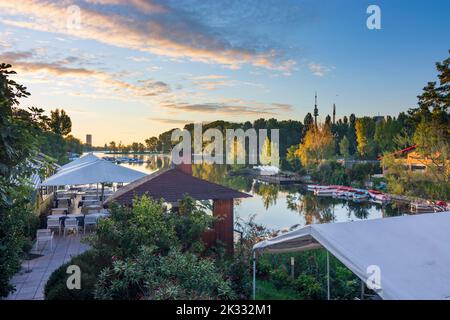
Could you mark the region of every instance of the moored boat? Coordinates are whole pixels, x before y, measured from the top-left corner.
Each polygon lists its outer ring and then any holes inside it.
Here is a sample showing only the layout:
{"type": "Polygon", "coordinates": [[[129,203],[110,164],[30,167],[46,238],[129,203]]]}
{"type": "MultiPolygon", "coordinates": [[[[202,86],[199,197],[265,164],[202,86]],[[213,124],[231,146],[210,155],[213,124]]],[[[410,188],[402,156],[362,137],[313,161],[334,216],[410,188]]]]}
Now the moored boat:
{"type": "Polygon", "coordinates": [[[434,212],[435,212],[435,210],[434,206],[429,203],[422,201],[413,201],[415,202],[411,202],[410,206],[411,212],[421,213],[434,212]]]}
{"type": "Polygon", "coordinates": [[[307,190],[310,191],[315,191],[317,189],[321,189],[328,188],[328,186],[323,185],[311,184],[309,185],[307,185],[307,190]]]}
{"type": "Polygon", "coordinates": [[[386,203],[390,201],[391,199],[388,195],[382,192],[375,190],[368,190],[368,192],[372,200],[377,203],[386,203]]]}
{"type": "Polygon", "coordinates": [[[324,188],[318,188],[314,190],[314,194],[317,196],[333,196],[333,195],[336,191],[338,187],[339,186],[328,186],[324,188]]]}
{"type": "Polygon", "coordinates": [[[350,198],[351,197],[353,192],[355,191],[354,188],[350,187],[343,186],[338,186],[333,194],[333,198],[346,200],[350,198]]]}
{"type": "Polygon", "coordinates": [[[355,189],[354,192],[352,192],[350,199],[351,200],[355,202],[360,202],[367,201],[369,198],[369,193],[365,190],[359,189],[355,189]]]}

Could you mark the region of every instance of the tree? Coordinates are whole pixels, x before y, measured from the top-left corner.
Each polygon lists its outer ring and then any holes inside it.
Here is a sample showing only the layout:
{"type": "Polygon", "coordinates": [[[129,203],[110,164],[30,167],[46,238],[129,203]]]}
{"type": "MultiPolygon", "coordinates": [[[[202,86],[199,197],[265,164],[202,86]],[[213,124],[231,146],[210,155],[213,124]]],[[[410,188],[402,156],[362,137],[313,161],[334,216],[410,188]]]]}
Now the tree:
{"type": "Polygon", "coordinates": [[[325,120],[325,124],[331,127],[331,116],[329,115],[327,115],[325,120]]]}
{"type": "Polygon", "coordinates": [[[349,141],[347,137],[345,135],[339,144],[339,148],[341,155],[343,155],[345,159],[348,159],[349,155],[349,141]]]}
{"type": "Polygon", "coordinates": [[[294,171],[300,171],[301,167],[301,164],[300,159],[297,153],[298,148],[299,150],[299,145],[293,145],[288,148],[286,156],[286,159],[289,165],[289,168],[287,169],[294,171]]]}
{"type": "Polygon", "coordinates": [[[312,125],[314,124],[314,120],[312,114],[308,112],[305,117],[304,120],[303,125],[304,123],[303,131],[304,129],[303,136],[304,136],[311,126],[312,125]]]}
{"type": "Polygon", "coordinates": [[[422,94],[418,96],[418,106],[414,108],[409,109],[408,112],[413,122],[417,125],[421,122],[426,121],[430,121],[431,119],[440,121],[442,123],[447,123],[450,119],[448,113],[448,108],[450,105],[450,70],[449,66],[450,62],[450,58],[448,58],[441,63],[437,62],[436,64],[436,68],[438,72],[439,85],[434,81],[430,81],[423,89],[422,94]]]}
{"type": "Polygon", "coordinates": [[[68,135],[71,131],[72,127],[71,119],[70,118],[63,109],[59,110],[59,109],[54,110],[56,111],[51,111],[51,116],[48,125],[51,131],[59,135],[64,136],[68,135]]]}
{"type": "Polygon", "coordinates": [[[331,132],[329,126],[320,124],[316,127],[315,125],[311,125],[305,136],[303,141],[298,150],[297,153],[300,157],[302,165],[305,166],[317,165],[323,160],[327,159],[333,155],[334,147],[334,139],[331,132]]]}
{"type": "Polygon", "coordinates": [[[357,140],[357,150],[361,157],[369,157],[374,155],[375,148],[374,146],[373,139],[375,131],[375,123],[373,119],[369,117],[363,117],[356,120],[355,128],[357,140]]]}
{"type": "Polygon", "coordinates": [[[153,137],[146,139],[145,142],[147,149],[148,150],[152,152],[156,151],[157,150],[158,142],[158,138],[154,136],[153,137]]]}
{"type": "Polygon", "coordinates": [[[116,152],[117,150],[116,142],[115,141],[111,141],[109,144],[109,150],[113,152],[116,152]]]}
{"type": "Polygon", "coordinates": [[[349,151],[350,155],[354,155],[356,153],[357,147],[356,130],[355,132],[356,119],[355,115],[352,113],[349,118],[349,125],[347,135],[346,135],[349,141],[349,151]]]}
{"type": "Polygon", "coordinates": [[[139,150],[139,143],[135,142],[134,141],[131,145],[131,150],[134,152],[138,152],[139,150]]]}
{"type": "Polygon", "coordinates": [[[30,95],[25,87],[10,79],[9,75],[17,73],[10,69],[11,65],[1,63],[0,68],[0,297],[5,297],[15,288],[9,283],[10,277],[20,270],[22,255],[32,247],[28,237],[35,232],[29,228],[35,216],[30,206],[31,192],[29,185],[29,178],[35,169],[33,168],[34,158],[38,150],[38,139],[44,118],[42,109],[31,108],[27,111],[19,108],[19,99],[26,98],[30,95]]]}
{"type": "Polygon", "coordinates": [[[450,128],[447,126],[436,121],[431,122],[421,122],[416,129],[413,139],[417,151],[421,156],[428,172],[433,176],[433,180],[438,183],[448,187],[450,180],[450,128]]]}
{"type": "Polygon", "coordinates": [[[387,118],[377,122],[375,126],[374,140],[378,148],[380,153],[387,151],[392,151],[396,150],[395,137],[402,132],[402,127],[400,126],[398,121],[390,116],[388,116],[387,118]]]}
{"type": "Polygon", "coordinates": [[[69,135],[64,139],[65,141],[65,151],[68,152],[80,154],[83,152],[83,145],[80,139],[73,137],[75,136],[69,135]]]}

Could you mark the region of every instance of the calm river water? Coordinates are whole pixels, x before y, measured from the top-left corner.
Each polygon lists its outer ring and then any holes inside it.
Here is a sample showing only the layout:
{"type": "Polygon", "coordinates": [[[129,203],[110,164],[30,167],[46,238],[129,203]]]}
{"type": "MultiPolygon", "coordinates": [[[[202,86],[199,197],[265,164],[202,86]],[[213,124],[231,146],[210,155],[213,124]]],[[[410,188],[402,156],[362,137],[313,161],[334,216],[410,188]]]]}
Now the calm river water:
{"type": "MultiPolygon", "coordinates": [[[[294,226],[301,226],[312,223],[341,222],[365,219],[372,219],[401,214],[400,210],[391,205],[385,206],[369,203],[360,204],[348,201],[334,199],[330,197],[316,197],[310,192],[304,191],[304,186],[298,185],[283,187],[261,183],[249,177],[239,176],[229,176],[227,172],[233,168],[227,165],[193,165],[193,172],[194,176],[230,187],[250,194],[254,197],[236,200],[235,207],[235,218],[247,220],[254,215],[254,221],[273,230],[288,229],[294,226]]],[[[136,157],[144,161],[144,163],[124,163],[120,165],[144,172],[150,173],[170,165],[170,158],[166,155],[122,155],[116,154],[115,157],[136,157]]],[[[112,155],[97,152],[96,155],[100,157],[112,155]]]]}

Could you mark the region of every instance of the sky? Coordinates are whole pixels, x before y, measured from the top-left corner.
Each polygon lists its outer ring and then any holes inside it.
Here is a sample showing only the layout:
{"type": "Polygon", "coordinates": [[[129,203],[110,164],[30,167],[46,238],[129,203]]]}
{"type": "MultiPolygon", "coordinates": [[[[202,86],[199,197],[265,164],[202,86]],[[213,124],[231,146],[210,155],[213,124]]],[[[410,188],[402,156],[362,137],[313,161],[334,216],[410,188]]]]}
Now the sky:
{"type": "Polygon", "coordinates": [[[27,87],[32,96],[21,101],[21,107],[37,106],[45,110],[64,109],[72,119],[72,134],[84,141],[86,134],[93,134],[93,144],[100,146],[113,140],[127,144],[135,141],[142,142],[149,137],[190,122],[204,122],[222,120],[241,122],[264,118],[303,120],[306,113],[313,111],[315,91],[318,96],[319,120],[324,120],[335,102],[338,118],[353,113],[357,115],[395,115],[417,104],[417,96],[426,83],[436,79],[435,62],[448,58],[450,27],[450,0],[425,1],[299,0],[82,0],[75,1],[0,0],[0,62],[10,63],[17,72],[13,78],[27,87]],[[369,15],[366,11],[369,5],[378,5],[381,12],[381,29],[368,29],[366,23],[369,15]]]}

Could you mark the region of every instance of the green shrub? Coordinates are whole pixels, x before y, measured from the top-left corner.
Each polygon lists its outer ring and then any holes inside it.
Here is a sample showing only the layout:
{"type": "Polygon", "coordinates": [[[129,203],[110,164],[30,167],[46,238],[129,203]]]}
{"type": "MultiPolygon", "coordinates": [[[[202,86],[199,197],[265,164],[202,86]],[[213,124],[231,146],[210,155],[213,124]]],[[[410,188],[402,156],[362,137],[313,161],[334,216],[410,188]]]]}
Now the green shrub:
{"type": "Polygon", "coordinates": [[[263,256],[262,258],[257,260],[257,265],[256,269],[257,275],[258,277],[267,278],[270,274],[273,269],[273,267],[271,263],[266,259],[263,256]]]}
{"type": "Polygon", "coordinates": [[[88,300],[94,298],[95,285],[98,279],[99,274],[106,264],[101,262],[101,259],[92,251],[86,251],[86,252],[72,258],[71,260],[54,271],[45,285],[44,294],[46,300],[88,300]],[[70,274],[67,274],[66,271],[69,265],[76,265],[80,267],[81,273],[81,289],[75,289],[69,290],[67,287],[66,282],[70,274]]]}
{"type": "Polygon", "coordinates": [[[292,279],[284,268],[277,268],[279,269],[272,270],[270,274],[271,278],[272,281],[275,287],[279,289],[293,285],[292,284],[292,279]]]}
{"type": "Polygon", "coordinates": [[[172,250],[165,256],[157,254],[150,248],[142,247],[138,256],[132,259],[118,260],[114,261],[112,265],[101,272],[95,291],[95,298],[100,299],[150,299],[154,300],[165,299],[233,299],[237,297],[232,289],[230,281],[225,279],[224,275],[216,266],[212,259],[200,258],[196,255],[188,252],[183,253],[177,250],[172,250]]]}
{"type": "Polygon", "coordinates": [[[302,273],[293,281],[293,285],[299,293],[302,299],[308,300],[324,298],[322,296],[322,290],[321,285],[316,279],[316,278],[310,275],[302,273]]]}

